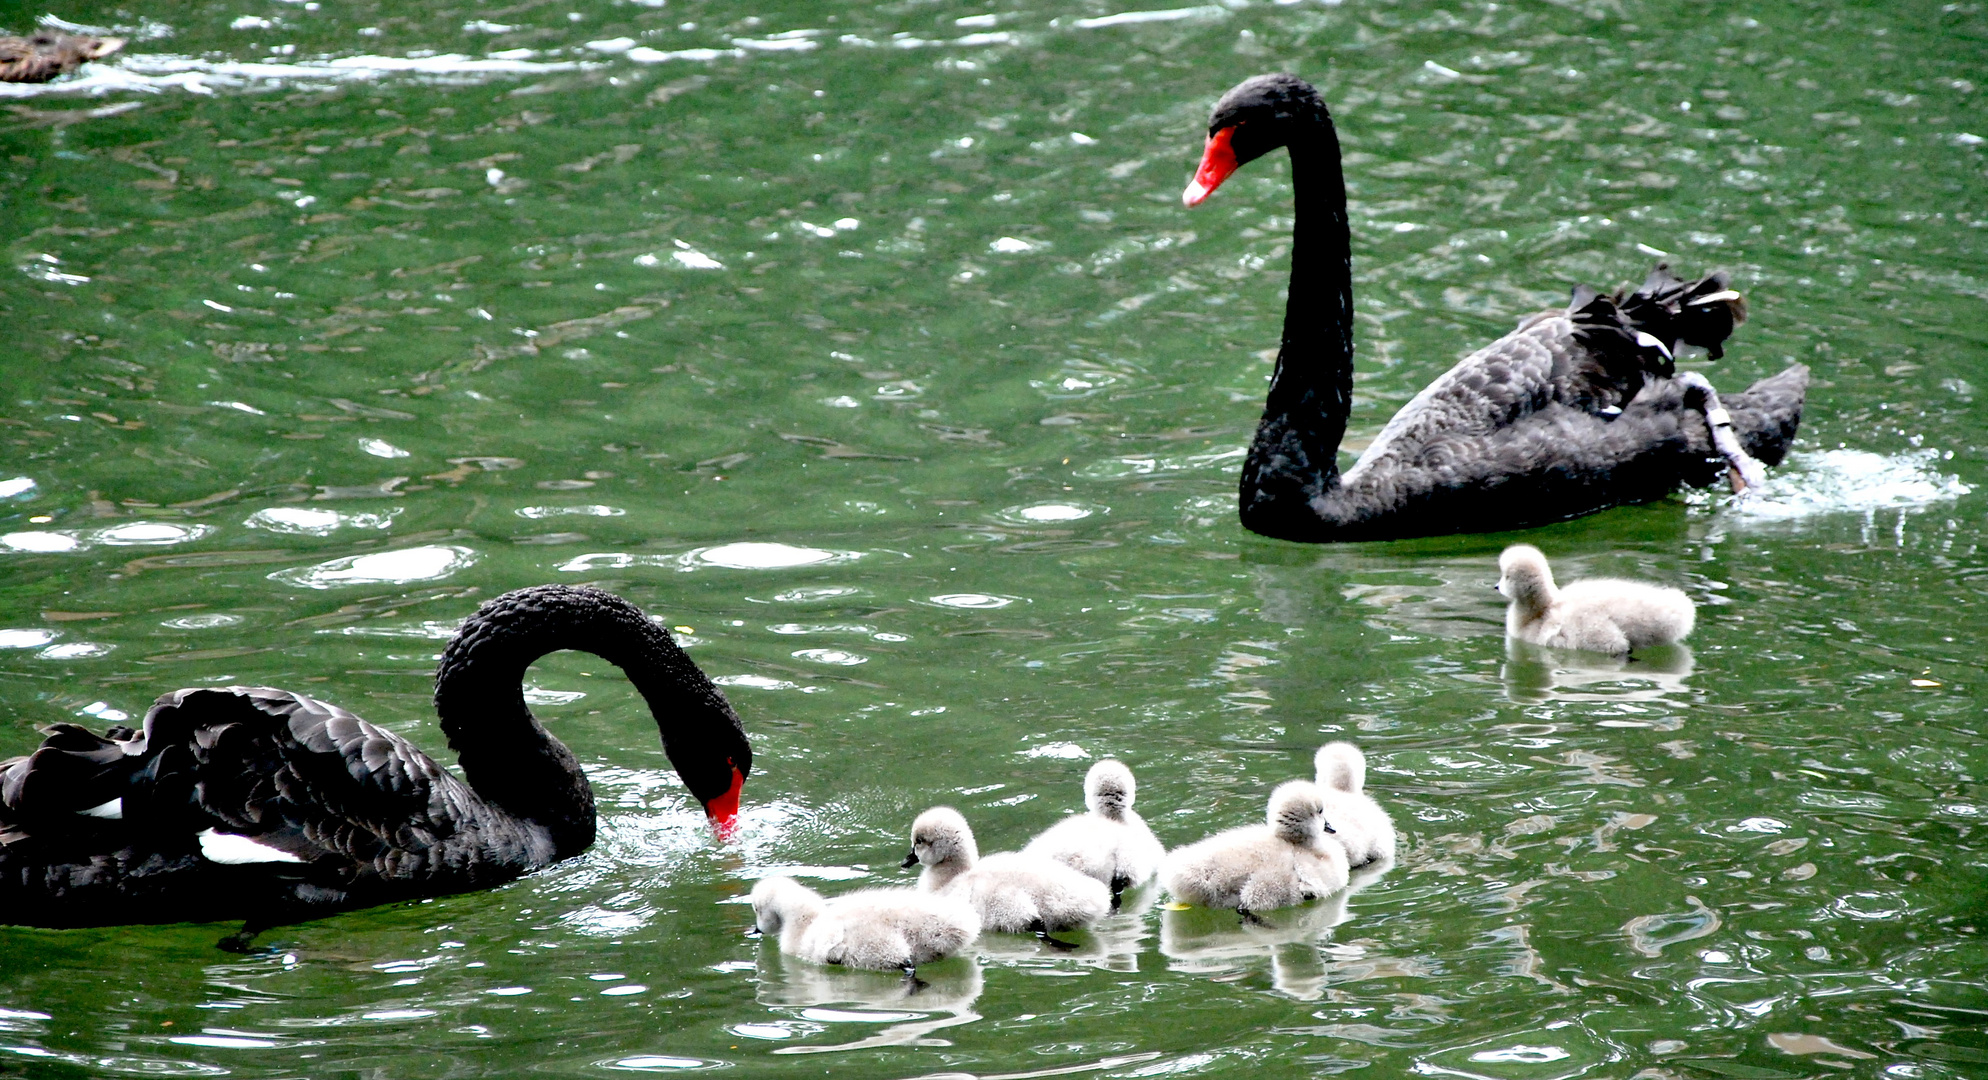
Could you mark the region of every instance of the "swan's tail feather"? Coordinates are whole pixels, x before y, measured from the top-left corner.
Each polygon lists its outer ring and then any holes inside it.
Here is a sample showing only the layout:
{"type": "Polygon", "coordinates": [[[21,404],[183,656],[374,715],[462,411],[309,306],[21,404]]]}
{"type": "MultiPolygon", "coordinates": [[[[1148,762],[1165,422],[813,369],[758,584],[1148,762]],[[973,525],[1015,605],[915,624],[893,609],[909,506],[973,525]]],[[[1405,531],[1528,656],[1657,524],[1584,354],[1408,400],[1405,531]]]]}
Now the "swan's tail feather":
{"type": "Polygon", "coordinates": [[[1723,357],[1723,343],[1748,316],[1744,297],[1730,286],[1729,276],[1721,270],[1691,282],[1680,278],[1661,262],[1655,267],[1641,287],[1632,292],[1618,291],[1612,298],[1632,332],[1650,333],[1674,353],[1679,343],[1705,347],[1713,360],[1723,357]]]}
{"type": "MultiPolygon", "coordinates": [[[[33,754],[0,764],[0,844],[11,844],[32,835],[38,827],[58,826],[122,797],[129,786],[136,760],[126,754],[120,739],[95,735],[76,724],[60,723],[46,728],[44,742],[33,754]]],[[[118,728],[110,734],[131,737],[130,728],[118,728]]]]}
{"type": "Polygon", "coordinates": [[[1747,453],[1766,466],[1778,465],[1785,457],[1797,434],[1811,373],[1805,365],[1796,364],[1776,374],[1760,380],[1741,393],[1722,395],[1722,400],[1732,417],[1734,429],[1747,453]]]}

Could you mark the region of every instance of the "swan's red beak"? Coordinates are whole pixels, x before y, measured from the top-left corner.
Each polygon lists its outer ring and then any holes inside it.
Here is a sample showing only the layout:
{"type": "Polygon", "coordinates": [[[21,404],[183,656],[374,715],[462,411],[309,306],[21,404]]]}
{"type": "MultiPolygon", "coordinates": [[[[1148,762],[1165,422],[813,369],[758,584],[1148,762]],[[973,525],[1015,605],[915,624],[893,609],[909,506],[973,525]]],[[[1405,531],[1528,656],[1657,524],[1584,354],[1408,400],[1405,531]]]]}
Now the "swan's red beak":
{"type": "Polygon", "coordinates": [[[726,792],[708,801],[704,805],[717,838],[721,840],[730,840],[737,830],[740,798],[745,777],[734,765],[732,784],[726,792]]]}
{"type": "Polygon", "coordinates": [[[1217,189],[1239,166],[1231,142],[1235,129],[1227,126],[1209,136],[1197,172],[1183,193],[1183,202],[1186,207],[1195,207],[1217,189]]]}

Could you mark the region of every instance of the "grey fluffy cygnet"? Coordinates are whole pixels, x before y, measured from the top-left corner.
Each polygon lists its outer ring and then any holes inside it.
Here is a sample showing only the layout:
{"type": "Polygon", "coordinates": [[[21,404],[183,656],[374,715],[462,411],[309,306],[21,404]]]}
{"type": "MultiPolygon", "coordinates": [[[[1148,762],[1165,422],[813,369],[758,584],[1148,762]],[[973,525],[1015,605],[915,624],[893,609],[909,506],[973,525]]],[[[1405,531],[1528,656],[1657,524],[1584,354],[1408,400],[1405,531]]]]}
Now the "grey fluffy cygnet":
{"type": "Polygon", "coordinates": [[[918,886],[922,891],[966,900],[980,916],[983,931],[1033,934],[1061,947],[1069,944],[1047,937],[1049,932],[1083,926],[1109,913],[1112,898],[1106,885],[1066,865],[1043,856],[1012,852],[980,857],[971,828],[956,809],[941,806],[930,809],[917,817],[912,830],[912,848],[902,865],[923,864],[918,886]]]}
{"type": "Polygon", "coordinates": [[[1327,839],[1337,842],[1346,855],[1349,868],[1357,868],[1379,860],[1392,861],[1396,851],[1396,833],[1390,816],[1374,799],[1364,793],[1366,762],[1363,752],[1351,743],[1336,741],[1323,745],[1315,754],[1316,783],[1323,801],[1325,818],[1334,829],[1327,839]]]}
{"type": "Polygon", "coordinates": [[[1507,636],[1545,647],[1593,651],[1621,655],[1642,647],[1673,644],[1690,634],[1695,624],[1695,604],[1678,589],[1619,579],[1587,579],[1557,589],[1545,556],[1536,548],[1523,544],[1509,547],[1501,554],[1499,591],[1508,598],[1507,636]]]}
{"type": "Polygon", "coordinates": [[[1314,782],[1297,780],[1278,785],[1270,797],[1265,824],[1234,828],[1171,852],[1162,867],[1162,879],[1169,893],[1182,902],[1213,908],[1234,908],[1243,913],[1289,907],[1333,893],[1347,886],[1349,869],[1345,851],[1325,834],[1336,827],[1325,820],[1325,797],[1314,782]]]}
{"type": "Polygon", "coordinates": [[[828,899],[787,876],[763,877],[750,892],[758,931],[778,936],[780,951],[816,963],[871,969],[912,971],[918,965],[950,956],[977,939],[981,920],[968,902],[952,897],[901,888],[865,889],[828,899]]]}
{"type": "Polygon", "coordinates": [[[1143,884],[1156,874],[1166,851],[1139,814],[1132,809],[1137,785],[1131,770],[1119,761],[1107,759],[1094,764],[1083,783],[1088,813],[1067,817],[1034,838],[1023,849],[1021,854],[1054,859],[1109,886],[1114,911],[1125,889],[1143,884]]]}

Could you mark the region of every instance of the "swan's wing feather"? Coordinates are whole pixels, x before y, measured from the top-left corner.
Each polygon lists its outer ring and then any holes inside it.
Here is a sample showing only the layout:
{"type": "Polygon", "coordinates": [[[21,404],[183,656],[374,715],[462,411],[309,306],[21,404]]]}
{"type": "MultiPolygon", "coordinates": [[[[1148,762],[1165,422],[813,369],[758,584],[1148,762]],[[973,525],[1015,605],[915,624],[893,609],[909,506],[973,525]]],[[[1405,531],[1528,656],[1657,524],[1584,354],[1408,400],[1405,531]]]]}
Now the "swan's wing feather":
{"type": "Polygon", "coordinates": [[[1638,291],[1607,296],[1585,286],[1577,287],[1565,312],[1537,314],[1522,321],[1519,328],[1464,358],[1424,389],[1391,419],[1360,461],[1391,459],[1404,466],[1441,468],[1443,462],[1468,451],[1467,442],[1519,424],[1549,405],[1564,405],[1610,420],[1609,411],[1626,408],[1646,386],[1674,374],[1673,351],[1681,344],[1703,345],[1717,358],[1721,344],[1745,317],[1744,301],[1720,272],[1692,281],[1681,280],[1660,263],[1638,291]],[[1658,348],[1639,335],[1657,339],[1658,348]]]}
{"type": "MultiPolygon", "coordinates": [[[[225,700],[188,696],[176,704],[203,712],[195,741],[199,781],[195,797],[202,811],[216,819],[224,831],[237,832],[311,862],[327,855],[345,862],[373,863],[396,850],[419,850],[456,831],[463,802],[460,783],[415,746],[339,707],[285,691],[252,687],[225,700]]],[[[207,696],[228,692],[196,691],[207,696]]]]}
{"type": "Polygon", "coordinates": [[[1572,343],[1571,325],[1563,317],[1533,321],[1464,358],[1422,390],[1393,416],[1346,477],[1351,484],[1354,472],[1389,460],[1399,465],[1415,465],[1430,448],[1453,446],[1457,440],[1490,435],[1541,409],[1552,400],[1555,367],[1564,366],[1572,343]]]}
{"type": "Polygon", "coordinates": [[[196,836],[206,830],[247,837],[310,864],[327,857],[346,864],[375,862],[391,848],[421,847],[454,833],[475,796],[418,748],[342,709],[302,695],[260,686],[181,690],[161,697],[145,718],[143,731],[120,739],[96,736],[67,724],[54,731],[34,754],[0,767],[0,831],[15,840],[87,833],[96,838],[147,847],[193,850],[196,836]],[[125,818],[116,822],[83,816],[84,809],[123,799],[125,818]]]}

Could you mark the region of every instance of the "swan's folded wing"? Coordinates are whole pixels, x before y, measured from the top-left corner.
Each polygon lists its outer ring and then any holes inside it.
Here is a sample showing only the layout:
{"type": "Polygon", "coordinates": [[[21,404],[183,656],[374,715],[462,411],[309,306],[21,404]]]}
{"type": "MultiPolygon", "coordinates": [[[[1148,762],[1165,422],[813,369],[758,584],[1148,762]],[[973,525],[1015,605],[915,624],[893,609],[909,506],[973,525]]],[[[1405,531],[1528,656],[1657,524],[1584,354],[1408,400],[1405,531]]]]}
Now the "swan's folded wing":
{"type": "Polygon", "coordinates": [[[1572,362],[1572,352],[1581,348],[1573,337],[1571,324],[1562,316],[1530,320],[1522,327],[1464,358],[1428,385],[1397,412],[1363,454],[1355,470],[1389,459],[1401,465],[1421,464],[1428,455],[1443,456],[1442,448],[1459,440],[1478,439],[1516,423],[1553,402],[1555,370],[1572,362]]]}
{"type": "Polygon", "coordinates": [[[420,852],[454,832],[469,792],[415,746],[341,708],[285,691],[259,687],[184,691],[163,698],[146,718],[146,735],[156,748],[164,735],[186,755],[158,753],[159,763],[179,762],[176,775],[157,776],[158,792],[169,799],[190,780],[189,801],[223,833],[250,837],[260,844],[310,863],[328,857],[341,862],[367,864],[405,852],[420,852]]]}
{"type": "Polygon", "coordinates": [[[265,687],[178,690],[157,700],[138,734],[119,729],[102,738],[73,725],[56,725],[34,754],[0,766],[0,842],[90,834],[98,842],[168,851],[201,849],[217,862],[260,861],[365,865],[420,852],[457,831],[476,797],[414,746],[344,710],[302,695],[265,687]]]}

